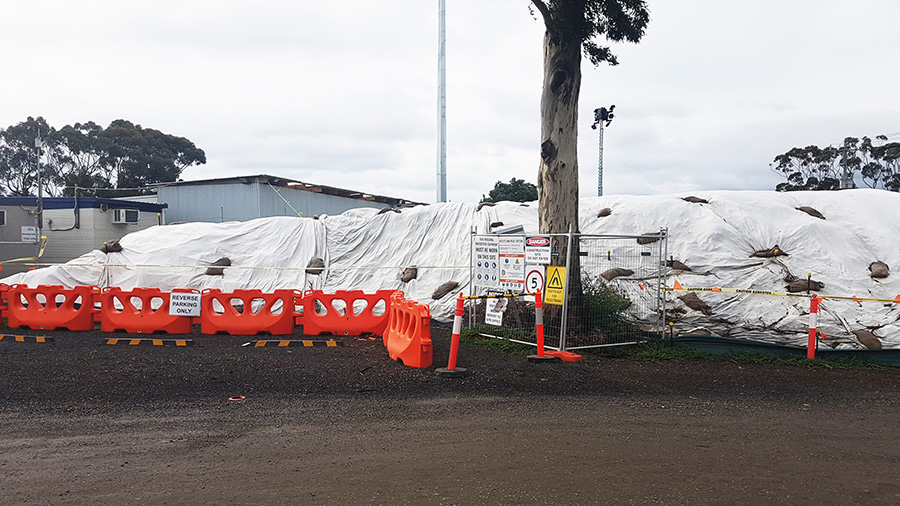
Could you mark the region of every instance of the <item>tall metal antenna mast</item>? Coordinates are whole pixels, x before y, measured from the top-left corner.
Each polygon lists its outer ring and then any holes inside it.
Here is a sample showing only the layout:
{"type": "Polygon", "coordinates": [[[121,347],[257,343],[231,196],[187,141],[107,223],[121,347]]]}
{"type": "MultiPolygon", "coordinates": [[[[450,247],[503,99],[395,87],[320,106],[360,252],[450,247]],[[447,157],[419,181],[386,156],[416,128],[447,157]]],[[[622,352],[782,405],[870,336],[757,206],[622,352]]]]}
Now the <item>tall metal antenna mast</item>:
{"type": "Polygon", "coordinates": [[[439,0],[439,44],[438,67],[438,94],[439,142],[437,176],[437,202],[447,202],[446,168],[446,74],[445,61],[446,57],[445,8],[445,0],[439,0]]]}

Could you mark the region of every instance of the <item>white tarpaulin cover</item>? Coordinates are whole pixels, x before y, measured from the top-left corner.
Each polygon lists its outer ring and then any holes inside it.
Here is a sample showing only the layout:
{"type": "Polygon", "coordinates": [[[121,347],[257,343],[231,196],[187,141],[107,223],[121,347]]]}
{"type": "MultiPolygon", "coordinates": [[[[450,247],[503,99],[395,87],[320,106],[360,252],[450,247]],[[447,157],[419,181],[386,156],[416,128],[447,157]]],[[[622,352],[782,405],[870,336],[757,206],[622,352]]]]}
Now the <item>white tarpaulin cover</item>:
{"type": "MultiPolygon", "coordinates": [[[[452,317],[455,293],[468,289],[470,232],[488,233],[491,222],[523,226],[526,233],[538,233],[537,204],[504,203],[478,209],[476,204],[448,203],[405,209],[398,213],[363,208],[317,219],[284,217],[263,218],[246,222],[177,224],[151,228],[125,236],[120,242],[123,252],[104,254],[96,250],[64,265],[44,268],[3,279],[5,283],[117,286],[127,289],[135,287],[218,289],[258,288],[267,291],[278,288],[340,290],[401,289],[410,298],[430,305],[434,317],[452,317]],[[224,256],[233,262],[222,277],[205,275],[207,265],[224,256]],[[460,287],[438,300],[431,299],[435,288],[448,281],[458,282],[460,287]],[[328,270],[317,276],[304,272],[312,257],[323,258],[328,270]],[[418,277],[406,284],[399,279],[404,267],[417,266],[418,277]]],[[[677,279],[684,286],[784,291],[786,273],[806,280],[807,272],[826,285],[820,294],[892,299],[900,293],[900,272],[883,279],[870,278],[868,266],[877,260],[900,270],[900,220],[893,218],[900,209],[900,194],[877,190],[848,190],[836,192],[802,192],[708,191],[689,194],[709,202],[696,204],[681,199],[689,195],[609,196],[581,199],[580,228],[582,233],[636,235],[669,229],[668,253],[694,271],[669,273],[668,287],[677,279]],[[777,246],[789,254],[772,259],[752,257],[753,252],[777,246]],[[814,208],[827,218],[823,220],[796,209],[802,205],[814,208]],[[598,210],[610,207],[612,215],[598,218],[598,210]]],[[[712,308],[711,316],[687,309],[681,325],[703,326],[721,334],[805,344],[809,299],[700,292],[699,296],[712,308]]],[[[819,327],[830,336],[847,336],[852,330],[869,329],[888,347],[900,347],[900,304],[825,300],[819,327]]],[[[636,281],[622,276],[611,281],[626,293],[636,281]]],[[[684,309],[678,293],[667,293],[668,305],[684,309]]]]}

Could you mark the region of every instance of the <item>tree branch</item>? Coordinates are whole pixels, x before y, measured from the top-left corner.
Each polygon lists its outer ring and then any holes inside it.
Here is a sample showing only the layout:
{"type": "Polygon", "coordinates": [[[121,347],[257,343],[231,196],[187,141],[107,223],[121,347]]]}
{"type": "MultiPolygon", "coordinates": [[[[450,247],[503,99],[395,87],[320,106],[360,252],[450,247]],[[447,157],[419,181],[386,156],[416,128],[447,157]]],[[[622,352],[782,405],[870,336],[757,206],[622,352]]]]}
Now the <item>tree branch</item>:
{"type": "Polygon", "coordinates": [[[548,7],[544,2],[544,0],[532,0],[532,3],[537,9],[541,14],[545,22],[545,26],[549,28],[551,24],[552,18],[550,11],[548,7]]]}

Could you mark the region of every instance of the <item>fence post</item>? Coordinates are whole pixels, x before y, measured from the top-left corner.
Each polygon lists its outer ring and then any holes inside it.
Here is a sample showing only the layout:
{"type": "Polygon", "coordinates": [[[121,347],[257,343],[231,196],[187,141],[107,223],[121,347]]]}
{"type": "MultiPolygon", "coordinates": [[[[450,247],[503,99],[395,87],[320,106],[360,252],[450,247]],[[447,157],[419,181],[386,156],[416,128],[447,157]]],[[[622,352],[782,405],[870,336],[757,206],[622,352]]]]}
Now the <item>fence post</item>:
{"type": "Polygon", "coordinates": [[[808,346],[807,355],[808,359],[814,359],[816,353],[818,317],[819,306],[822,299],[817,297],[817,294],[813,294],[810,303],[810,312],[808,342],[808,346]]]}
{"type": "Polygon", "coordinates": [[[664,277],[668,272],[666,261],[668,257],[668,229],[664,227],[659,229],[662,236],[659,249],[660,256],[659,261],[659,268],[656,283],[656,309],[658,316],[658,323],[661,334],[660,338],[665,338],[666,324],[666,300],[664,291],[662,289],[664,282],[664,277]]]}
{"type": "Polygon", "coordinates": [[[536,327],[537,349],[537,354],[528,356],[528,360],[532,362],[540,362],[557,360],[557,357],[545,355],[544,342],[543,310],[542,307],[542,295],[539,288],[535,294],[535,319],[536,327]]]}
{"type": "Polygon", "coordinates": [[[573,234],[572,233],[572,226],[570,223],[567,236],[567,254],[565,268],[565,275],[563,283],[564,288],[562,310],[562,318],[560,326],[560,338],[559,351],[566,351],[566,341],[565,336],[567,328],[567,320],[569,293],[570,262],[572,255],[571,256],[573,234]]]}
{"type": "Polygon", "coordinates": [[[451,341],[451,345],[447,368],[439,368],[435,370],[436,375],[443,377],[449,377],[454,378],[466,375],[466,368],[457,368],[456,365],[462,322],[464,300],[461,292],[457,300],[451,341]]]}

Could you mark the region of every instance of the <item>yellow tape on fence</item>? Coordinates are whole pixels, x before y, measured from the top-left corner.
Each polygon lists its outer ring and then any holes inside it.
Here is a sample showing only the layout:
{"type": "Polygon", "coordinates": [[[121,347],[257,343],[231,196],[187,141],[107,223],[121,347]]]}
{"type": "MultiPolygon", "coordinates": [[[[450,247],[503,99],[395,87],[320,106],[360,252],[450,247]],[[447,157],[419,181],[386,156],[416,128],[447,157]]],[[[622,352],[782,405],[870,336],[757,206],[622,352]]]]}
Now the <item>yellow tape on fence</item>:
{"type": "Polygon", "coordinates": [[[675,284],[672,288],[663,286],[662,291],[681,292],[703,292],[744,294],[774,296],[793,297],[811,298],[815,295],[816,298],[823,299],[851,300],[859,302],[868,301],[896,303],[900,303],[900,293],[894,299],[872,298],[867,298],[852,296],[822,295],[823,294],[806,294],[757,290],[731,288],[709,287],[684,287],[676,280],[675,284]]]}
{"type": "Polygon", "coordinates": [[[42,243],[40,248],[36,257],[27,257],[5,260],[0,261],[0,264],[9,263],[21,262],[34,261],[42,257],[48,240],[47,236],[41,236],[42,243]]]}

